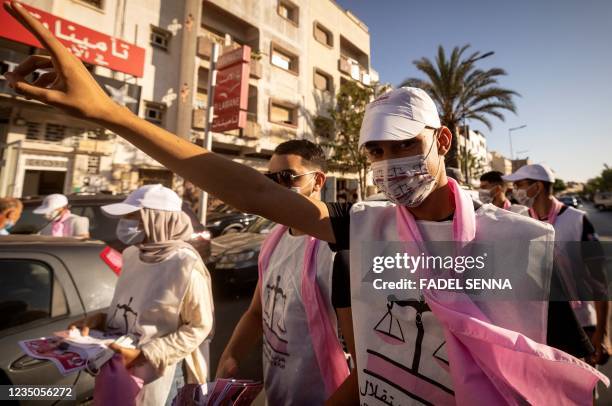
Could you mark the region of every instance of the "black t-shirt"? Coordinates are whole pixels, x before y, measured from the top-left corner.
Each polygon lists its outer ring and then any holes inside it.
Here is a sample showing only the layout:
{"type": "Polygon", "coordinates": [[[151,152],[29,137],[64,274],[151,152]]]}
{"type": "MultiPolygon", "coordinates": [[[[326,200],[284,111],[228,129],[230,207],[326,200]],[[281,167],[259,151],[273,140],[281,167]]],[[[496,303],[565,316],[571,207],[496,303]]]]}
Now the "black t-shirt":
{"type": "Polygon", "coordinates": [[[332,244],[329,244],[332,251],[336,252],[350,249],[350,211],[353,203],[326,202],[329,213],[329,216],[336,243],[332,244]]]}
{"type": "Polygon", "coordinates": [[[346,308],[351,307],[350,278],[350,250],[341,250],[336,253],[333,264],[332,289],[332,303],[334,308],[346,308]]]}

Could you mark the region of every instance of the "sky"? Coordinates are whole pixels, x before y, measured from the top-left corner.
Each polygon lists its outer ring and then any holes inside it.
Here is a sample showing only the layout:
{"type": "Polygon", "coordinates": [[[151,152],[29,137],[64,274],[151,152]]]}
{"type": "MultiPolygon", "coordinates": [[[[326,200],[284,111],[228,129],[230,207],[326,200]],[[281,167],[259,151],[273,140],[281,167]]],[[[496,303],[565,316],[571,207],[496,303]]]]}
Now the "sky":
{"type": "Polygon", "coordinates": [[[508,157],[510,153],[508,129],[525,124],[526,128],[512,132],[514,155],[519,158],[529,157],[532,162],[548,164],[564,181],[585,181],[600,174],[604,164],[612,165],[612,0],[581,1],[577,0],[449,0],[427,1],[403,0],[336,0],[343,7],[350,10],[369,27],[371,38],[371,66],[379,72],[381,81],[397,86],[407,77],[424,77],[411,62],[424,56],[433,60],[440,44],[449,52],[453,47],[471,43],[471,50],[484,52],[495,51],[494,55],[476,63],[479,68],[501,67],[509,74],[499,80],[500,85],[518,92],[522,96],[515,100],[518,108],[517,114],[507,112],[505,123],[494,118],[492,131],[477,122],[469,122],[471,128],[481,131],[487,136],[488,149],[498,151],[508,157]]]}

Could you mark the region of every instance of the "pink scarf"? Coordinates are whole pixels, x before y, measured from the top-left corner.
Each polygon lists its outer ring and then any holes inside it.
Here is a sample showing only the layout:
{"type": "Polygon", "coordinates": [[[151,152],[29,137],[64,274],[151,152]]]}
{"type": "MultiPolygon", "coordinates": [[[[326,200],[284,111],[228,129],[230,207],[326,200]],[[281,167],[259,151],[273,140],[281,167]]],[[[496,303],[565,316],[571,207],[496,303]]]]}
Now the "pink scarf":
{"type": "Polygon", "coordinates": [[[511,207],[511,202],[507,199],[505,199],[503,205],[502,209],[509,210],[511,207]]]}
{"type": "MultiPolygon", "coordinates": [[[[563,203],[553,197],[552,200],[552,205],[550,210],[545,221],[553,226],[559,213],[563,207],[563,203]]],[[[529,208],[529,212],[531,217],[537,220],[541,220],[533,208],[529,208]]]]}
{"type": "MultiPolygon", "coordinates": [[[[333,309],[329,309],[322,295],[316,280],[317,270],[316,257],[319,244],[319,240],[308,236],[308,241],[305,252],[304,261],[304,266],[302,273],[301,294],[306,315],[308,327],[318,365],[325,384],[326,396],[330,397],[349,375],[348,366],[333,323],[329,316],[333,309]]],[[[258,260],[259,280],[263,281],[263,274],[268,267],[271,256],[278,243],[286,231],[288,227],[278,225],[271,232],[263,243],[258,260]]]]}
{"type": "MultiPolygon", "coordinates": [[[[475,304],[460,293],[426,290],[422,292],[430,308],[444,328],[456,401],[458,405],[475,404],[548,404],[563,405],[592,403],[592,390],[598,379],[609,385],[608,378],[581,361],[559,350],[534,341],[523,334],[494,325],[475,304]]],[[[471,199],[461,191],[456,182],[449,178],[448,183],[455,205],[455,212],[453,220],[453,238],[463,246],[475,238],[476,230],[475,215],[471,199]]],[[[406,208],[397,206],[397,228],[401,241],[421,243],[423,239],[414,218],[406,208]]]]}
{"type": "Polygon", "coordinates": [[[58,219],[53,222],[52,227],[52,235],[56,237],[71,236],[71,231],[67,225],[65,224],[66,220],[70,217],[71,213],[69,210],[66,210],[58,219]]]}

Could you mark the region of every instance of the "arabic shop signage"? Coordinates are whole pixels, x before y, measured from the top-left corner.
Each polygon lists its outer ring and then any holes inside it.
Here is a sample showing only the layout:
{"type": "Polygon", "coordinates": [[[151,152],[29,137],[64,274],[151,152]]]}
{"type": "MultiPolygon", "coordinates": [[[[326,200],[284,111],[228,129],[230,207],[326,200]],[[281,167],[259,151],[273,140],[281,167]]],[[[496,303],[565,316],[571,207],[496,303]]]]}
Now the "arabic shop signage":
{"type": "Polygon", "coordinates": [[[228,131],[245,127],[247,119],[248,99],[248,82],[250,71],[250,58],[251,50],[249,46],[243,46],[240,48],[220,56],[217,66],[218,70],[213,105],[213,110],[214,116],[212,126],[212,130],[216,132],[228,131]]]}
{"type": "MultiPolygon", "coordinates": [[[[128,109],[138,116],[141,94],[141,86],[121,81],[108,77],[93,74],[92,76],[107,94],[117,103],[128,108],[128,109]]],[[[16,96],[18,95],[14,90],[8,86],[8,83],[2,73],[8,71],[12,71],[18,66],[20,62],[26,59],[28,55],[22,52],[18,52],[14,50],[0,48],[0,94],[8,94],[16,96]]],[[[46,71],[43,69],[38,69],[30,77],[30,81],[34,81],[46,71]]]]}
{"type": "MultiPolygon", "coordinates": [[[[22,4],[26,9],[58,38],[60,42],[82,61],[139,77],[143,77],[145,49],[64,19],[27,5],[22,4]]],[[[28,31],[17,22],[4,8],[0,6],[0,36],[14,41],[41,48],[40,42],[28,31]]]]}

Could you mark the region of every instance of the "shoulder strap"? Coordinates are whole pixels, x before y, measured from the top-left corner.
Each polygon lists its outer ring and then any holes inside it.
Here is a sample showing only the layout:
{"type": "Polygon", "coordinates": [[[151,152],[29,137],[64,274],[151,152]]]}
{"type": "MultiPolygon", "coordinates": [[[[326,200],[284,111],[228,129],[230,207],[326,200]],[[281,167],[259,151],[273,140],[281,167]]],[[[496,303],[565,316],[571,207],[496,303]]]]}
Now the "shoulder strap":
{"type": "Polygon", "coordinates": [[[262,280],[263,274],[268,267],[271,256],[279,242],[282,236],[287,229],[287,227],[282,225],[276,225],[271,231],[264,241],[262,245],[258,259],[258,272],[260,281],[262,280]]]}
{"type": "Polygon", "coordinates": [[[317,282],[317,255],[320,241],[310,236],[305,251],[302,276],[301,291],[302,300],[305,311],[309,331],[314,351],[325,386],[326,396],[330,397],[349,375],[348,365],[338,338],[336,329],[330,317],[332,310],[328,305],[328,301],[324,299],[317,282]]]}

